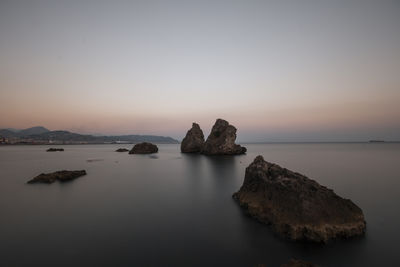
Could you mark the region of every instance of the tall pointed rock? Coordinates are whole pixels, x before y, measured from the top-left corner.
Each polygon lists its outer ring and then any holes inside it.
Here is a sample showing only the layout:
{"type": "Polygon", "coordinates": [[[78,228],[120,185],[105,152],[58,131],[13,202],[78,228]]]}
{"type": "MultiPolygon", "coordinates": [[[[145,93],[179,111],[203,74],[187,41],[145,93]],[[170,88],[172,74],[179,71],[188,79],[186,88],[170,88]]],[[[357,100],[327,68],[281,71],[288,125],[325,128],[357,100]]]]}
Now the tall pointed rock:
{"type": "Polygon", "coordinates": [[[186,153],[196,153],[201,152],[204,142],[204,136],[202,131],[200,127],[197,123],[193,123],[191,128],[187,133],[184,139],[182,140],[181,145],[181,152],[186,153]]]}
{"type": "Polygon", "coordinates": [[[221,119],[217,119],[213,127],[211,132],[203,146],[202,153],[208,155],[227,155],[244,154],[247,150],[246,148],[239,145],[235,144],[236,137],[236,133],[237,129],[232,125],[231,125],[225,120],[221,119]]]}

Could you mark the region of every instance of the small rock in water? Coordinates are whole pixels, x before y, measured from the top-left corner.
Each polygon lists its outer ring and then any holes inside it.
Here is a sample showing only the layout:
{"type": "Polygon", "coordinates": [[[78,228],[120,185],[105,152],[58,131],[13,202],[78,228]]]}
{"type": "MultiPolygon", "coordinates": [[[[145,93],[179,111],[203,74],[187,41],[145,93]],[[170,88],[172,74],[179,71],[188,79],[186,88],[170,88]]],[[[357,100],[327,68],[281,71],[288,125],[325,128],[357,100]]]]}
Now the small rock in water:
{"type": "Polygon", "coordinates": [[[120,148],[115,151],[117,152],[128,152],[129,150],[125,148],[120,148]]]}
{"type": "Polygon", "coordinates": [[[288,263],[282,264],[281,267],[318,267],[318,265],[313,264],[313,263],[301,260],[295,259],[291,259],[288,263]]]}
{"type": "Polygon", "coordinates": [[[62,148],[50,148],[45,151],[50,152],[64,151],[64,149],[62,148]]]}
{"type": "Polygon", "coordinates": [[[64,170],[63,171],[59,171],[45,174],[43,173],[35,177],[26,183],[32,184],[33,183],[52,183],[56,181],[57,180],[61,182],[69,181],[85,175],[87,174],[85,170],[68,171],[64,170]]]}
{"type": "Polygon", "coordinates": [[[104,159],[88,159],[85,161],[89,162],[93,162],[104,161],[104,159]]]}
{"type": "Polygon", "coordinates": [[[364,235],[366,228],[366,224],[362,210],[350,200],[342,198],[329,189],[298,173],[290,171],[275,164],[264,161],[263,156],[257,156],[253,162],[247,167],[243,184],[239,191],[233,194],[233,198],[252,216],[264,223],[271,224],[274,231],[292,240],[300,240],[325,243],[333,239],[354,237],[364,235]]]}
{"type": "Polygon", "coordinates": [[[158,151],[158,147],[155,145],[151,143],[145,142],[137,144],[136,144],[129,153],[130,154],[146,154],[157,153],[158,151]]]}

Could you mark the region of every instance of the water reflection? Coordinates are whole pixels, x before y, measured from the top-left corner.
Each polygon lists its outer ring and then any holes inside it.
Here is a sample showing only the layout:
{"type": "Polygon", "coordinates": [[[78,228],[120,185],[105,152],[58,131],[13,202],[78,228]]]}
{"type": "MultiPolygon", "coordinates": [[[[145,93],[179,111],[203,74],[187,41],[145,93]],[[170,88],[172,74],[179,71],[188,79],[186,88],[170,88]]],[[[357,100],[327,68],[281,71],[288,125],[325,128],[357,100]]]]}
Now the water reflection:
{"type": "Polygon", "coordinates": [[[216,157],[179,153],[179,146],[161,145],[157,160],[143,155],[133,155],[113,153],[117,146],[71,146],[64,154],[50,155],[39,146],[0,147],[0,217],[5,219],[0,221],[0,250],[2,254],[0,265],[11,266],[31,265],[60,266],[84,265],[89,266],[253,266],[262,262],[269,266],[277,266],[293,257],[311,261],[324,266],[400,266],[396,249],[400,240],[396,230],[400,222],[398,214],[394,212],[399,201],[398,161],[400,145],[378,145],[361,147],[356,144],[286,145],[249,145],[249,154],[241,156],[220,156],[216,157]],[[365,238],[337,242],[324,246],[289,242],[274,235],[270,228],[247,216],[232,198],[232,194],[238,190],[243,182],[246,167],[253,160],[256,154],[264,154],[272,161],[316,177],[322,177],[321,183],[339,189],[341,194],[355,199],[367,215],[367,234],[365,238]],[[49,186],[30,186],[25,184],[27,180],[42,172],[50,172],[63,169],[86,169],[88,175],[66,184],[56,183],[49,186]],[[355,158],[360,158],[364,159],[362,167],[355,158]],[[105,159],[90,163],[86,159],[105,159]]]}

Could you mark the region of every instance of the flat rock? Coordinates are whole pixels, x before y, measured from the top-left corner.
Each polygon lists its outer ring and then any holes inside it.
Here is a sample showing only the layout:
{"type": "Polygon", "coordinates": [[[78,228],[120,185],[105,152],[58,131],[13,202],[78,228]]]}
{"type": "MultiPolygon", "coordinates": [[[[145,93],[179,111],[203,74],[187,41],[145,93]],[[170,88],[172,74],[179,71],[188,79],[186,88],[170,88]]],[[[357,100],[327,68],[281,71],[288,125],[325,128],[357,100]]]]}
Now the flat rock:
{"type": "Polygon", "coordinates": [[[115,151],[117,152],[128,152],[129,150],[125,148],[120,148],[115,151]]]}
{"type": "Polygon", "coordinates": [[[201,153],[208,155],[227,155],[244,154],[247,149],[239,145],[235,144],[236,137],[236,133],[237,129],[233,126],[229,124],[226,120],[221,119],[217,119],[217,120],[213,127],[209,136],[204,144],[201,153]]]}
{"type": "Polygon", "coordinates": [[[354,237],[364,235],[366,228],[366,224],[362,210],[350,200],[342,198],[326,187],[320,185],[315,181],[310,179],[305,176],[265,161],[262,156],[257,156],[253,162],[247,167],[243,184],[239,191],[233,194],[233,198],[237,200],[247,213],[262,222],[271,225],[274,231],[291,240],[319,242],[325,243],[333,239],[354,237]]]}
{"type": "Polygon", "coordinates": [[[80,170],[70,171],[62,170],[64,171],[59,171],[51,173],[47,173],[47,174],[43,173],[35,177],[26,183],[30,184],[35,183],[52,183],[56,181],[57,180],[61,182],[69,181],[85,175],[87,174],[85,170],[80,170]]]}
{"type": "Polygon", "coordinates": [[[158,151],[158,147],[155,145],[151,143],[145,142],[137,144],[129,151],[129,154],[146,154],[157,153],[158,151]]]}
{"type": "Polygon", "coordinates": [[[65,150],[62,148],[50,148],[45,151],[50,152],[55,152],[60,151],[60,152],[65,150]]]}
{"type": "Polygon", "coordinates": [[[193,123],[191,129],[189,130],[184,138],[181,143],[181,152],[186,153],[196,153],[201,152],[203,145],[205,141],[203,133],[200,127],[197,123],[193,123]]]}

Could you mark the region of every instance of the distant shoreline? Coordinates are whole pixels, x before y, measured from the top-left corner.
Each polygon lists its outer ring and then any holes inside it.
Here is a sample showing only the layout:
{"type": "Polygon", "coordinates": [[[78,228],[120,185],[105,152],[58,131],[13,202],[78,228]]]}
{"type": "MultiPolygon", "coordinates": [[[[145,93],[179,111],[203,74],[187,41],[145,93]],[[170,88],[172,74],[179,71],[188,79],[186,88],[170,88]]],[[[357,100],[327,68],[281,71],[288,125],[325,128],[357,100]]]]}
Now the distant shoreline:
{"type": "MultiPolygon", "coordinates": [[[[239,144],[246,145],[252,145],[275,144],[395,144],[400,143],[400,141],[386,141],[382,142],[360,141],[339,141],[317,142],[295,142],[289,141],[291,142],[242,142],[239,144]]],[[[28,143],[6,144],[0,144],[0,146],[59,146],[82,145],[119,145],[121,146],[138,144],[133,142],[131,143],[45,143],[41,144],[37,143],[28,143]]],[[[153,142],[154,144],[167,145],[180,145],[180,143],[169,143],[157,142],[153,142]]]]}

